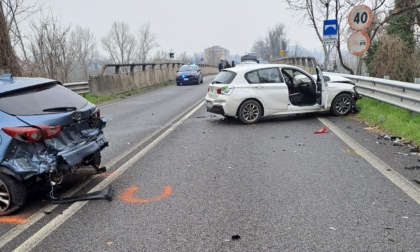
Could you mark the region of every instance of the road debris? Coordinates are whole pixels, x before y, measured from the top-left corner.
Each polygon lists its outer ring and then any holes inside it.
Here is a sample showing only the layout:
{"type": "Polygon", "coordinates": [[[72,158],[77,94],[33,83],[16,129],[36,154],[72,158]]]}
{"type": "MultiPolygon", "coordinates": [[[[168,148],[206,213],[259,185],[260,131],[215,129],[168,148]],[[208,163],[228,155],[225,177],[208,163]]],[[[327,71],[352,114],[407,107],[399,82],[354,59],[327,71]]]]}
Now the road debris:
{"type": "Polygon", "coordinates": [[[325,127],[324,127],[321,129],[313,133],[316,134],[322,134],[326,132],[328,128],[326,125],[325,127]]]}
{"type": "Polygon", "coordinates": [[[82,195],[78,195],[65,198],[55,199],[52,200],[52,203],[55,204],[74,203],[72,202],[81,201],[92,200],[105,199],[109,201],[112,201],[113,190],[111,186],[109,187],[99,191],[86,194],[82,195]]]}
{"type": "Polygon", "coordinates": [[[232,240],[239,240],[241,237],[238,235],[233,235],[232,238],[232,240]]]}
{"type": "Polygon", "coordinates": [[[410,170],[419,170],[420,169],[420,165],[415,165],[413,166],[406,166],[405,169],[410,170]]]}
{"type": "Polygon", "coordinates": [[[409,156],[411,154],[400,152],[394,152],[394,154],[406,156],[409,156]]]}

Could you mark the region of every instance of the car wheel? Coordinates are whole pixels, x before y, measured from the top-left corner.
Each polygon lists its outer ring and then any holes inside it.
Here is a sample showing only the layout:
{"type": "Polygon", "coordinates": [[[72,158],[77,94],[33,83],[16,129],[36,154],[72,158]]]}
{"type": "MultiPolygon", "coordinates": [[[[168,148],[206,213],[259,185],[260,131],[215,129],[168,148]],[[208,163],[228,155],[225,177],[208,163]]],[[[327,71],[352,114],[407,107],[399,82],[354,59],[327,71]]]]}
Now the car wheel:
{"type": "Polygon", "coordinates": [[[203,76],[201,76],[201,82],[199,83],[203,83],[203,76]]]}
{"type": "Polygon", "coordinates": [[[175,83],[179,86],[181,84],[179,83],[175,83]]]}
{"type": "Polygon", "coordinates": [[[3,173],[0,173],[0,216],[4,216],[13,214],[20,210],[26,202],[26,198],[27,192],[25,186],[21,183],[15,179],[3,173]]]}
{"type": "Polygon", "coordinates": [[[332,103],[331,107],[331,111],[334,115],[339,116],[343,116],[347,115],[351,112],[353,105],[353,98],[348,94],[344,94],[344,93],[337,96],[336,96],[332,103]]]}
{"type": "Polygon", "coordinates": [[[243,102],[239,109],[239,117],[241,121],[245,124],[252,124],[258,122],[259,119],[261,115],[262,111],[260,104],[257,101],[253,100],[250,100],[243,102]]]}

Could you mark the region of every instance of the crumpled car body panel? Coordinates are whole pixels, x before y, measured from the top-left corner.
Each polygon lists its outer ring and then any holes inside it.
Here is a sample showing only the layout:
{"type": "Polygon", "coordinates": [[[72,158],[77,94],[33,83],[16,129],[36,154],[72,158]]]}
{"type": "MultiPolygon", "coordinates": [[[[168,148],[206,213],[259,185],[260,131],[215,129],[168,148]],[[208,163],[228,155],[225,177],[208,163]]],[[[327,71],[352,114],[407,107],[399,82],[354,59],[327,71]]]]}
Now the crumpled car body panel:
{"type": "Polygon", "coordinates": [[[4,125],[0,125],[9,127],[13,126],[18,127],[37,125],[61,125],[61,134],[55,138],[46,139],[41,142],[33,143],[28,143],[17,140],[0,131],[1,146],[3,151],[0,150],[0,167],[6,168],[19,176],[24,180],[44,174],[57,172],[58,171],[63,174],[75,172],[79,166],[83,165],[87,158],[100,151],[109,144],[105,137],[102,130],[106,125],[108,119],[99,117],[95,118],[96,106],[89,102],[84,108],[76,111],[43,115],[19,116],[14,117],[8,114],[11,123],[4,125]],[[14,121],[17,125],[11,125],[14,121]]]}

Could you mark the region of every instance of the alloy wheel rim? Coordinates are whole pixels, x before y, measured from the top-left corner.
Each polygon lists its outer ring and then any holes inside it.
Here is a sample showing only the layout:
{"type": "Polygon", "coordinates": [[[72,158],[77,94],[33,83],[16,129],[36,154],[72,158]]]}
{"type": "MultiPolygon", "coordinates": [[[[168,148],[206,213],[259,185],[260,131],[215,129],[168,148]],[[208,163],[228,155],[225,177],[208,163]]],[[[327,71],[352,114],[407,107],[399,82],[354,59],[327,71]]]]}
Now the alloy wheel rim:
{"type": "Polygon", "coordinates": [[[259,111],[258,107],[254,104],[247,104],[244,109],[243,115],[246,121],[251,122],[255,120],[258,116],[259,115],[259,111]]]}
{"type": "Polygon", "coordinates": [[[10,193],[7,187],[3,181],[1,179],[0,182],[0,210],[3,211],[7,210],[9,208],[11,199],[10,198],[10,193]]]}
{"type": "Polygon", "coordinates": [[[345,114],[346,113],[350,110],[351,106],[351,101],[347,97],[343,97],[339,99],[336,106],[336,110],[341,114],[345,114]]]}

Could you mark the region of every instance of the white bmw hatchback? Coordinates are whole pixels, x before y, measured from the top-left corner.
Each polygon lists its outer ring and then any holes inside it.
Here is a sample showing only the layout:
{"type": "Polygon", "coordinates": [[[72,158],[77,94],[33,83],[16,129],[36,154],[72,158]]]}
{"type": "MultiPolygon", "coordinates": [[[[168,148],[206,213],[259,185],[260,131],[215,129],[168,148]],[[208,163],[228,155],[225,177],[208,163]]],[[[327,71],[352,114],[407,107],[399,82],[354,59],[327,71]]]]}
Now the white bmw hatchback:
{"type": "Polygon", "coordinates": [[[315,78],[305,71],[297,67],[279,64],[249,64],[226,69],[220,72],[209,86],[206,98],[206,103],[207,111],[229,117],[238,117],[244,124],[252,124],[258,122],[261,116],[321,112],[329,111],[338,116],[344,116],[350,113],[354,108],[358,95],[354,89],[354,85],[345,83],[325,83],[321,70],[317,67],[316,71],[317,73],[315,78]]]}

